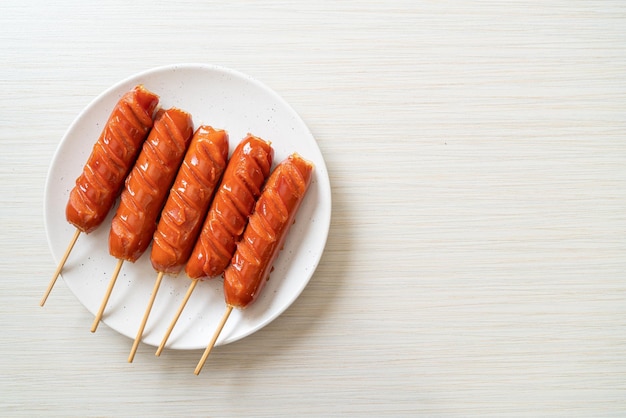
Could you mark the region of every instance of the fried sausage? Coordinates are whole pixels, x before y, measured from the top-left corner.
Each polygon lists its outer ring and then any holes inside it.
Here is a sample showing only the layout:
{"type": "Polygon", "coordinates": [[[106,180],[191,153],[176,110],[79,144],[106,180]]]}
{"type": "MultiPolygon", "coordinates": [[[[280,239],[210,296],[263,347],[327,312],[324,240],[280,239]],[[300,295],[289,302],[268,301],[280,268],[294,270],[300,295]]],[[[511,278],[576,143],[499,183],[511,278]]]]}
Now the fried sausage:
{"type": "Polygon", "coordinates": [[[82,174],[77,178],[75,187],[71,190],[66,209],[66,219],[82,232],[89,233],[96,229],[104,220],[114,204],[116,199],[144,141],[153,125],[154,112],[159,100],[158,96],[141,86],[137,87],[123,95],[114,108],[84,167],[82,174]]]}
{"type": "Polygon", "coordinates": [[[229,263],[235,250],[236,243],[243,232],[249,216],[251,214],[262,187],[270,172],[273,158],[273,150],[269,143],[255,136],[249,135],[237,146],[232,155],[227,166],[221,183],[212,202],[201,232],[186,267],[186,274],[193,279],[212,277],[221,274],[229,263]]]}
{"type": "Polygon", "coordinates": [[[268,180],[250,218],[247,226],[230,264],[224,272],[224,292],[227,305],[243,309],[256,299],[268,279],[273,264],[283,246],[286,237],[311,180],[313,165],[296,154],[292,154],[275,168],[268,180]]]}
{"type": "Polygon", "coordinates": [[[153,240],[151,255],[151,263],[156,271],[167,273],[178,273],[188,260],[207,213],[213,194],[227,164],[229,147],[228,136],[224,130],[216,130],[209,126],[202,125],[196,130],[161,215],[153,240]]]}
{"type": "Polygon", "coordinates": [[[152,129],[133,168],[126,181],[125,188],[121,194],[120,204],[113,219],[109,237],[109,250],[111,255],[121,260],[136,261],[148,247],[156,228],[156,223],[170,188],[183,159],[193,133],[192,119],[188,113],[176,108],[159,111],[152,129]]]}

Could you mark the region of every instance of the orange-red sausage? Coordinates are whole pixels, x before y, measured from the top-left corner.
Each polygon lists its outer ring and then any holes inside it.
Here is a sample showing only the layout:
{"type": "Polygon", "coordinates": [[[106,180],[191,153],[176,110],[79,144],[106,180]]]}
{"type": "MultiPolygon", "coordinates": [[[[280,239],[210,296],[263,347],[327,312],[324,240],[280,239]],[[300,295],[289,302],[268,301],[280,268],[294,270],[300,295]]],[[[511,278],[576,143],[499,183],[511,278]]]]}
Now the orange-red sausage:
{"type": "Polygon", "coordinates": [[[172,108],[158,113],[153,127],[132,170],[127,179],[125,188],[122,192],[119,206],[113,219],[109,237],[109,250],[111,255],[117,258],[133,262],[139,258],[151,242],[156,226],[156,222],[177,172],[181,164],[193,133],[192,116],[180,109],[172,108]]]}
{"type": "Polygon", "coordinates": [[[216,187],[227,164],[229,147],[228,136],[224,130],[216,130],[209,126],[202,125],[196,130],[161,215],[153,240],[151,255],[151,263],[156,271],[167,273],[178,273],[186,263],[189,258],[205,218],[216,187]]]}
{"type": "Polygon", "coordinates": [[[227,305],[243,309],[256,299],[269,277],[272,266],[282,247],[289,230],[295,219],[296,213],[303,199],[311,180],[313,165],[296,154],[292,155],[278,165],[269,178],[257,203],[241,240],[237,245],[237,249],[230,264],[224,272],[224,286],[225,298],[227,305]]]}
{"type": "Polygon", "coordinates": [[[263,185],[270,173],[273,157],[273,150],[268,142],[249,134],[235,149],[229,161],[221,183],[213,200],[199,237],[186,267],[186,274],[193,279],[211,277],[221,274],[229,263],[235,250],[236,243],[243,232],[249,216],[252,212],[263,185]]]}
{"type": "Polygon", "coordinates": [[[137,85],[134,89],[124,94],[115,106],[96,143],[81,175],[77,178],[75,187],[71,190],[66,210],[67,221],[83,232],[88,233],[96,229],[104,220],[114,204],[116,199],[144,141],[153,125],[154,112],[159,100],[159,96],[137,85]]]}

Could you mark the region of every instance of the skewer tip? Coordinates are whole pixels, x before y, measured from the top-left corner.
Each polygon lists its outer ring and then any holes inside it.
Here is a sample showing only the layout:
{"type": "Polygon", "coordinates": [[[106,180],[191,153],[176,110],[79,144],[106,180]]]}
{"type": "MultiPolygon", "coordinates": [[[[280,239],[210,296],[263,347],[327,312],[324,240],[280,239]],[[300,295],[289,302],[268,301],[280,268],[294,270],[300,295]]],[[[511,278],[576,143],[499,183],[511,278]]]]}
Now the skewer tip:
{"type": "Polygon", "coordinates": [[[192,280],[192,281],[180,306],[175,316],[171,322],[155,354],[155,356],[159,357],[163,350],[169,338],[169,337],[175,326],[194,289],[198,283],[198,280],[192,280]]]}
{"type": "Polygon", "coordinates": [[[92,334],[96,331],[99,324],[102,318],[105,309],[122,266],[124,261],[123,259],[118,259],[118,261],[106,291],[99,309],[95,317],[91,329],[92,334]]]}
{"type": "Polygon", "coordinates": [[[72,238],[67,247],[65,252],[60,261],[56,269],[43,297],[40,302],[40,306],[43,307],[53,288],[67,260],[73,248],[81,233],[81,230],[77,228],[72,238]]]}
{"type": "Polygon", "coordinates": [[[158,273],[147,307],[141,322],[135,339],[128,358],[128,362],[132,363],[140,342],[146,325],[154,302],[158,291],[164,274],[163,272],[158,272],[158,273]]]}
{"type": "Polygon", "coordinates": [[[227,305],[226,310],[212,338],[204,352],[194,371],[195,376],[199,374],[203,367],[218,338],[226,323],[233,309],[233,305],[227,305]]]}

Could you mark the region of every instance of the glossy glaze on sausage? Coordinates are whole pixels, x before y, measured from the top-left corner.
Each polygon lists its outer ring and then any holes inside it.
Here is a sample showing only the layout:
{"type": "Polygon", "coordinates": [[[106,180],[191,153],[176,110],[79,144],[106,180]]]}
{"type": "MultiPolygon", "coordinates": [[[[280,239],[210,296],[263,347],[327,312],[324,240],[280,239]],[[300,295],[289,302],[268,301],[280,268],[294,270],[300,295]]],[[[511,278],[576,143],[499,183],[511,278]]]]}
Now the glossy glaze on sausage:
{"type": "Polygon", "coordinates": [[[156,228],[156,223],[170,188],[183,159],[193,133],[192,119],[188,113],[176,108],[159,110],[153,128],[144,144],[133,168],[126,181],[125,187],[121,194],[120,204],[113,219],[109,237],[109,253],[116,258],[133,262],[137,260],[148,247],[156,228]]]}
{"type": "Polygon", "coordinates": [[[268,180],[250,218],[247,226],[230,264],[224,272],[224,292],[227,305],[238,308],[244,308],[256,299],[267,281],[274,262],[283,246],[287,235],[310,183],[313,169],[313,165],[296,154],[292,154],[275,168],[268,180]]]}
{"type": "Polygon", "coordinates": [[[273,150],[269,143],[262,139],[249,134],[235,149],[230,159],[219,187],[213,200],[201,232],[185,270],[188,276],[193,279],[213,277],[221,274],[229,263],[235,250],[236,243],[242,234],[258,197],[271,169],[273,157],[273,150]]]}
{"type": "Polygon", "coordinates": [[[205,218],[215,190],[227,164],[229,148],[228,135],[224,130],[216,130],[209,126],[202,125],[196,130],[168,197],[152,241],[151,262],[156,271],[167,273],[178,273],[188,260],[205,218]]]}
{"type": "Polygon", "coordinates": [[[134,163],[140,149],[153,125],[155,109],[158,104],[159,97],[142,86],[138,86],[122,96],[112,111],[84,167],[81,175],[77,178],[75,187],[71,190],[66,210],[66,219],[84,233],[92,232],[103,222],[114,204],[123,186],[124,181],[134,163]]]}

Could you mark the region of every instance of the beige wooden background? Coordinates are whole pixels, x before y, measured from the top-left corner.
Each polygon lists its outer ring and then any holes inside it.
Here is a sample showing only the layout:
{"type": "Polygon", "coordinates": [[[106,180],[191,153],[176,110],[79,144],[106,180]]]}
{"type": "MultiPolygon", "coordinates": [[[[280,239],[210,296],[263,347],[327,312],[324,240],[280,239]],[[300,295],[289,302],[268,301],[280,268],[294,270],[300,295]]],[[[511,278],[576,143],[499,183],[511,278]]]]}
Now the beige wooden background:
{"type": "Polygon", "coordinates": [[[158,1],[25,1],[0,5],[0,270],[0,416],[409,416],[626,416],[626,4],[621,1],[234,1],[230,2],[158,1]],[[55,266],[46,242],[43,220],[43,188],[50,160],[65,130],[84,106],[116,81],[151,67],[186,62],[217,64],[243,71],[271,86],[299,112],[316,137],[328,165],[333,191],[333,219],[325,254],[308,288],[288,311],[265,329],[239,342],[215,350],[200,377],[191,373],[201,352],[169,352],[155,359],[153,347],[142,345],[132,366],[125,361],[132,342],[102,325],[96,334],[88,333],[92,318],[60,280],[44,309],[37,305],[55,266]]]}

